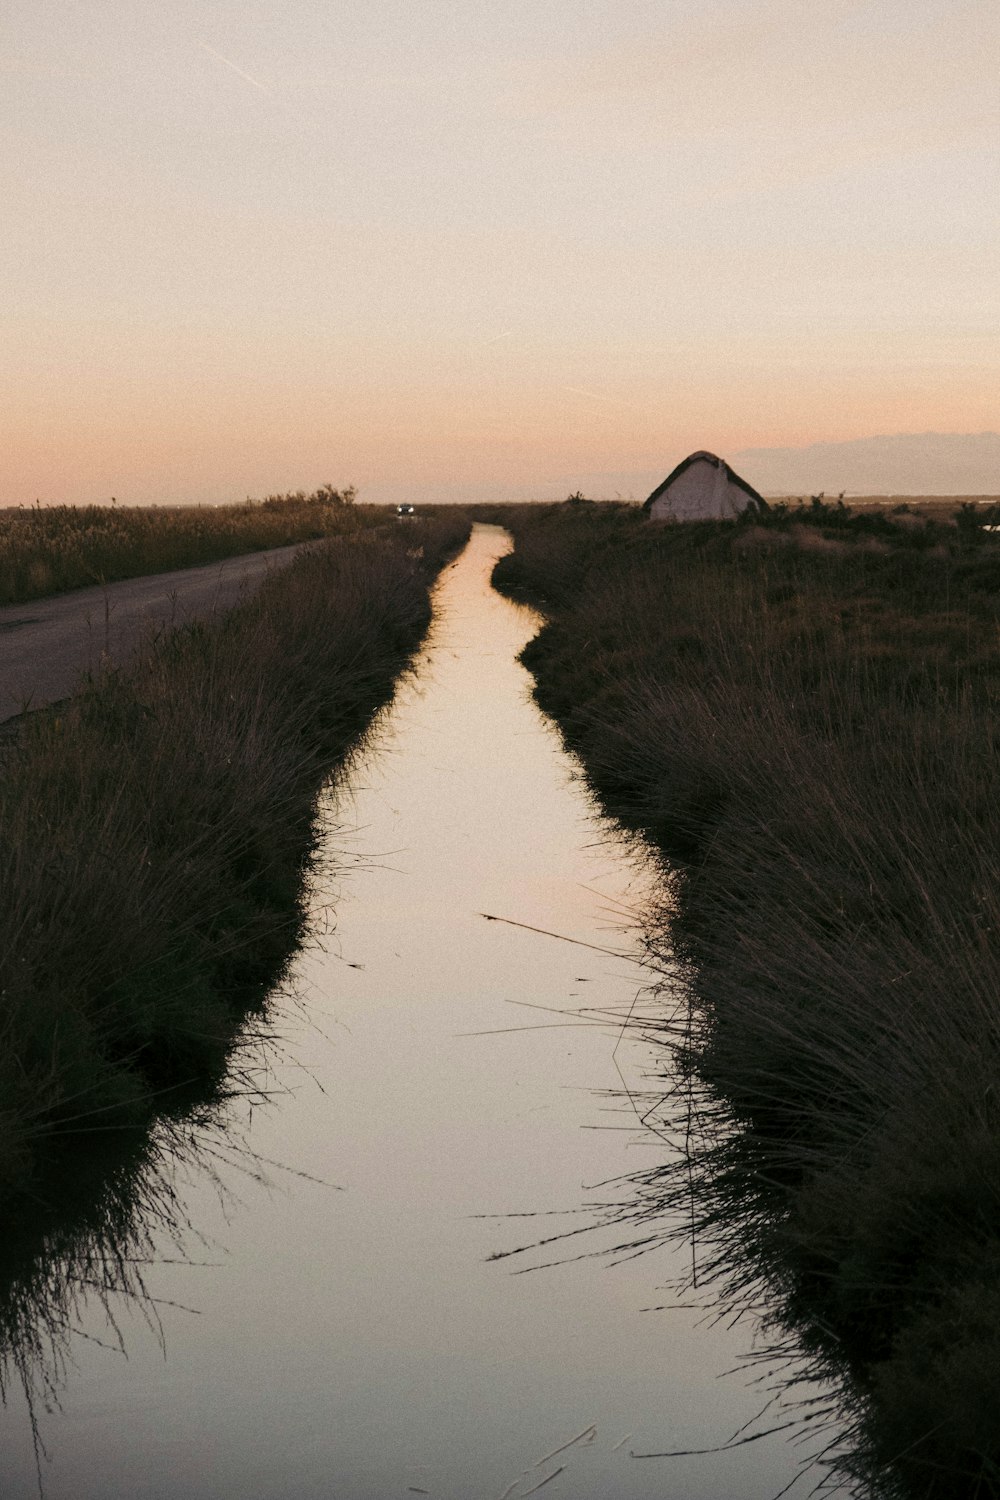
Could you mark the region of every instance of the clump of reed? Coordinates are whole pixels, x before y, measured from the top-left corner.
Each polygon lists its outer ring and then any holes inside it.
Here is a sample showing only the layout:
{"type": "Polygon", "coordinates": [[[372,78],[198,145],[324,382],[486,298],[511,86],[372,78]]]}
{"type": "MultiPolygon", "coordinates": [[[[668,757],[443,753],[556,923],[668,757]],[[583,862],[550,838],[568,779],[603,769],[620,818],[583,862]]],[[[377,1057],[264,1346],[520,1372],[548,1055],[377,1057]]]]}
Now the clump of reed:
{"type": "Polygon", "coordinates": [[[293,947],[302,918],[301,890],[312,847],[313,803],[322,779],[354,746],[414,652],[430,619],[429,587],[440,568],[466,538],[469,522],[458,513],[403,529],[340,536],[300,557],[229,614],[151,643],[132,667],[96,678],[61,712],[27,716],[17,745],[5,751],[0,803],[0,1197],[29,1185],[38,1148],[142,1120],[177,1087],[218,1074],[246,1006],[259,1002],[293,947]]]}
{"type": "Polygon", "coordinates": [[[498,566],[497,582],[544,605],[550,622],[525,652],[542,706],[554,714],[610,812],[647,831],[681,869],[679,905],[654,930],[653,949],[689,972],[693,1009],[682,1033],[663,1031],[679,1062],[725,1103],[726,1130],[711,1132],[694,1168],[700,1183],[702,1228],[747,1238],[789,1310],[827,1332],[866,1393],[872,1415],[861,1440],[867,1459],[910,1495],[944,1497],[1000,1494],[1000,995],[1000,783],[998,754],[1000,546],[978,528],[860,516],[823,506],[748,522],[663,528],[598,508],[577,519],[563,508],[513,520],[518,550],[498,566]]]}
{"type": "Polygon", "coordinates": [[[218,507],[184,506],[169,507],[57,506],[0,510],[0,604],[20,602],[80,587],[212,562],[223,558],[361,530],[385,522],[385,510],[355,504],[355,491],[326,485],[311,494],[301,491],[218,507]]]}

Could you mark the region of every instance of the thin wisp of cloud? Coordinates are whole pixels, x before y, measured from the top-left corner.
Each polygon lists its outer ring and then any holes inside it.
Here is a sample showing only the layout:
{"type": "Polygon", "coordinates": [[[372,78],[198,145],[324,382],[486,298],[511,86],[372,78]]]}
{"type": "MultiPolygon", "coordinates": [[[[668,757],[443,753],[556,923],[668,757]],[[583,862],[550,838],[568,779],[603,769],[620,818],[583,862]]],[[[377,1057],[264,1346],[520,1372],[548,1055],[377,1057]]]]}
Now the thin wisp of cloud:
{"type": "Polygon", "coordinates": [[[206,43],[200,42],[200,47],[214,58],[229,68],[247,82],[259,90],[268,94],[272,92],[267,86],[246,72],[234,62],[218,52],[206,43]]]}

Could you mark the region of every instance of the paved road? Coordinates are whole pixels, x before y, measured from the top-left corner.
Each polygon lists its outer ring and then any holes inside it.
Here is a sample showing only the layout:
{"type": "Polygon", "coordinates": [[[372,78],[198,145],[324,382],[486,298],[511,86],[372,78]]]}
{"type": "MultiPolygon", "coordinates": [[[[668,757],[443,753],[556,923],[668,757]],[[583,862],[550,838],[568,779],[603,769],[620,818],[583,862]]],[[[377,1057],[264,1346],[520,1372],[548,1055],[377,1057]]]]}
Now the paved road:
{"type": "Polygon", "coordinates": [[[0,724],[24,711],[66,698],[76,689],[83,673],[98,667],[103,656],[118,664],[124,662],[148,631],[176,626],[230,607],[271,570],[286,565],[300,551],[299,545],[251,554],[201,566],[89,588],[21,604],[0,607],[0,724]]]}

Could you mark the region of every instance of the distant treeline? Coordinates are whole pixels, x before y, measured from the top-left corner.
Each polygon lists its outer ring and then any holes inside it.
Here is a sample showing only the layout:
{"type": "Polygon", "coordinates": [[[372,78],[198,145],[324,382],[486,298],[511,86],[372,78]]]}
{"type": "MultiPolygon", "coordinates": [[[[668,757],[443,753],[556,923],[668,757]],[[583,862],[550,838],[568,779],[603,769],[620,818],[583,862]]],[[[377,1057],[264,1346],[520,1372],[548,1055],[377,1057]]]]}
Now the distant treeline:
{"type": "Polygon", "coordinates": [[[496,566],[496,586],[542,607],[548,623],[525,651],[540,704],[554,716],[608,810],[653,838],[675,869],[650,932],[654,954],[687,976],[691,1010],[663,1029],[681,1079],[696,1081],[701,1104],[688,1161],[647,1174],[644,1191],[684,1208],[718,1275],[747,1297],[765,1284],[810,1346],[851,1374],[862,1397],[854,1462],[879,1493],[932,1498],[1000,1495],[1000,542],[968,508],[950,522],[929,522],[913,512],[862,516],[821,502],[733,522],[656,526],[632,508],[575,503],[493,513],[515,532],[516,550],[496,566]]]}

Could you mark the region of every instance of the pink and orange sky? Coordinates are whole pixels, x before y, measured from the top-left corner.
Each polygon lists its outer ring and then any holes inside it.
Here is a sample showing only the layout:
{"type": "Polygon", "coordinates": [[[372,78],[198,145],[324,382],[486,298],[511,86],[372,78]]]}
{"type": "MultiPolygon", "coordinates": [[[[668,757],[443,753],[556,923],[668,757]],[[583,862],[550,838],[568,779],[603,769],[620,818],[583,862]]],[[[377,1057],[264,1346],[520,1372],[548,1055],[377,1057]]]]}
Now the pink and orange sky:
{"type": "Polygon", "coordinates": [[[0,34],[0,72],[6,121],[2,174],[5,318],[0,502],[215,502],[317,483],[358,484],[362,499],[543,497],[661,475],[693,447],[727,451],[910,431],[978,432],[997,425],[997,261],[1000,10],[988,0],[504,0],[170,0],[8,0],[0,34]]]}

